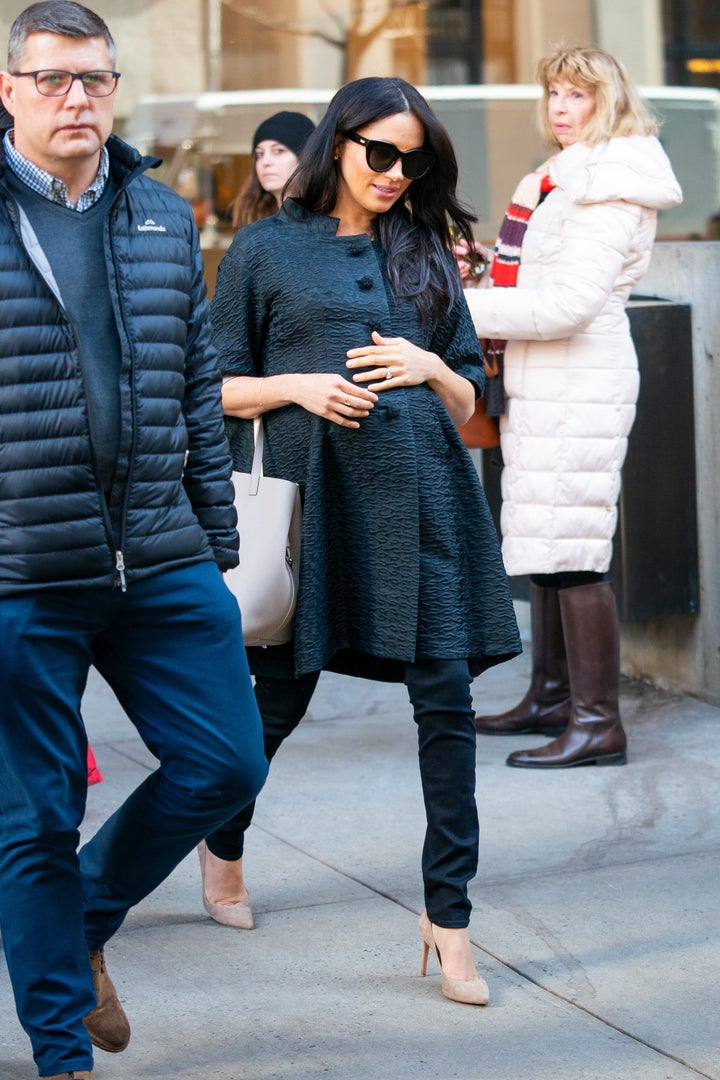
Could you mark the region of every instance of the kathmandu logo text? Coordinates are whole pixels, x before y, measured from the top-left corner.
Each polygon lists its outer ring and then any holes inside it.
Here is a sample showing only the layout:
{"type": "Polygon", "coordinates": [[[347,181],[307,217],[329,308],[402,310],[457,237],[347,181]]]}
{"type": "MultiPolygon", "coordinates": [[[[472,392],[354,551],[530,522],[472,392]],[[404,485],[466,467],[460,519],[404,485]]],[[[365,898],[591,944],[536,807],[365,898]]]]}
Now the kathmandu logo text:
{"type": "Polygon", "coordinates": [[[158,225],[151,219],[146,219],[145,224],[137,226],[137,231],[142,232],[151,232],[166,233],[167,231],[163,225],[158,225]]]}

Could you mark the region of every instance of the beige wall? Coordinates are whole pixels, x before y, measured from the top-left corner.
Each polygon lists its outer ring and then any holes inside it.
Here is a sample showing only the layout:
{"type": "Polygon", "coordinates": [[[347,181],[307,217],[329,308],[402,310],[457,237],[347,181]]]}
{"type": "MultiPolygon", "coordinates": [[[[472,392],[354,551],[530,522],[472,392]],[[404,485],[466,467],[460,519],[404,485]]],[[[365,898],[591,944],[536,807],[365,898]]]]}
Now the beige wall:
{"type": "MultiPolygon", "coordinates": [[[[206,89],[258,89],[278,86],[315,88],[336,87],[342,78],[341,52],[307,30],[336,35],[339,30],[327,11],[340,11],[346,24],[352,11],[365,9],[357,30],[364,33],[378,17],[381,6],[374,0],[263,0],[262,4],[237,0],[232,6],[217,0],[126,0],[122,5],[106,0],[94,0],[90,5],[107,21],[118,47],[122,79],[117,108],[119,118],[128,114],[136,100],[143,95],[196,93],[206,89]],[[298,34],[263,28],[262,23],[285,23],[298,34]],[[259,12],[257,20],[237,12],[245,8],[259,12]],[[213,42],[212,25],[222,34],[213,42]]],[[[487,57],[487,82],[533,82],[536,62],[554,43],[584,43],[594,39],[624,60],[637,82],[654,85],[662,81],[661,0],[484,0],[484,29],[487,57]]],[[[357,74],[399,74],[417,83],[425,82],[422,4],[406,18],[399,16],[388,32],[365,51],[357,74]]],[[[0,0],[0,35],[2,53],[11,22],[26,4],[17,0],[0,0]]]]}
{"type": "Polygon", "coordinates": [[[663,74],[661,0],[514,0],[515,82],[533,82],[536,62],[556,44],[579,45],[595,43],[622,59],[635,82],[650,85],[662,84],[663,74]]]}
{"type": "MultiPolygon", "coordinates": [[[[209,0],[126,0],[120,5],[110,0],[89,0],[88,5],[105,20],[116,43],[118,54],[118,68],[122,73],[117,100],[116,115],[120,120],[128,115],[136,101],[144,95],[162,93],[196,93],[205,89],[205,69],[204,24],[209,0]]],[[[24,2],[0,0],[0,56],[5,67],[8,32],[16,16],[28,5],[24,2]]]]}
{"type": "Polygon", "coordinates": [[[299,72],[299,59],[308,44],[305,37],[271,30],[262,23],[264,19],[270,24],[285,22],[291,28],[301,21],[296,0],[264,0],[262,5],[238,3],[235,8],[224,6],[222,18],[222,57],[220,90],[258,89],[297,84],[299,72]],[[259,14],[258,20],[242,13],[243,7],[256,8],[259,14]]]}
{"type": "Polygon", "coordinates": [[[515,82],[533,83],[535,79],[535,69],[539,58],[545,55],[556,44],[585,44],[592,40],[592,4],[589,0],[515,0],[514,39],[516,60],[515,69],[515,82]]]}
{"type": "Polygon", "coordinates": [[[238,0],[233,10],[225,9],[223,17],[223,39],[221,88],[227,90],[297,87],[318,89],[335,88],[347,78],[373,74],[396,74],[415,82],[423,82],[425,77],[424,59],[423,2],[400,5],[389,22],[385,23],[386,8],[376,0],[332,0],[331,4],[318,0],[267,0],[260,6],[238,0]],[[383,33],[375,33],[382,21],[383,33]],[[331,41],[344,42],[344,48],[331,41]]]}
{"type": "Polygon", "coordinates": [[[149,3],[138,0],[120,5],[104,0],[96,0],[94,7],[107,22],[118,48],[118,62],[123,74],[117,112],[119,116],[127,115],[138,98],[148,94],[181,93],[198,93],[205,89],[205,40],[204,11],[208,5],[200,0],[155,0],[149,3]]]}
{"type": "Polygon", "coordinates": [[[595,21],[598,43],[622,60],[635,82],[647,85],[661,85],[663,81],[663,66],[661,0],[603,0],[595,0],[595,21]]]}

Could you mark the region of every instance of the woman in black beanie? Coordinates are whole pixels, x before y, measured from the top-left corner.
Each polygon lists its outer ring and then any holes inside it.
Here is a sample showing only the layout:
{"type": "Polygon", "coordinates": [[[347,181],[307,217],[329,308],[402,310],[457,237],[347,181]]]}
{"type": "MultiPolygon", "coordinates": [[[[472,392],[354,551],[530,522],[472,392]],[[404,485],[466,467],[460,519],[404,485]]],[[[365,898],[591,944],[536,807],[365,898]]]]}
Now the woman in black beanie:
{"type": "Polygon", "coordinates": [[[280,208],[282,191],[288,179],[297,166],[299,153],[315,126],[309,118],[300,112],[281,111],[263,121],[254,133],[252,148],[254,167],[243,188],[231,205],[232,215],[232,225],[237,228],[273,214],[280,208]]]}

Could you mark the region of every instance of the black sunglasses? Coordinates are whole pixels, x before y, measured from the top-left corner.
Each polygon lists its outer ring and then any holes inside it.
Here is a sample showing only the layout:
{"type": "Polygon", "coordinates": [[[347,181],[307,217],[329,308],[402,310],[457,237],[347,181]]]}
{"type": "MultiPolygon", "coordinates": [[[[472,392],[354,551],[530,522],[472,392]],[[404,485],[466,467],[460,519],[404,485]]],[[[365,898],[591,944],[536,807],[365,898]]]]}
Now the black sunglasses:
{"type": "Polygon", "coordinates": [[[414,149],[404,152],[400,151],[394,144],[382,141],[367,139],[354,132],[343,132],[344,137],[356,143],[365,147],[366,161],[369,168],[378,173],[387,172],[400,158],[402,173],[407,179],[418,180],[427,174],[435,162],[435,156],[430,152],[423,149],[414,149]]]}

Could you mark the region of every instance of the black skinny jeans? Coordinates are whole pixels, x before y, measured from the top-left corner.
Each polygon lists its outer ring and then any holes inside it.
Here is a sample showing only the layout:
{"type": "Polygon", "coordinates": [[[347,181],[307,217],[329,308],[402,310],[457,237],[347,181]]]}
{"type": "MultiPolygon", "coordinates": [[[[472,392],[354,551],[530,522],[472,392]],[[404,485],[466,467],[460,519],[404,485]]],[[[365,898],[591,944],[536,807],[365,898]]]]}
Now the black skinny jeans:
{"type": "MultiPolygon", "coordinates": [[[[466,660],[420,660],[405,666],[405,678],[418,731],[418,753],[427,824],[422,860],[426,910],[432,922],[442,927],[461,928],[468,926],[471,907],[466,887],[477,871],[479,832],[475,793],[476,734],[470,687],[471,678],[466,660]]],[[[294,730],[306,712],[320,674],[312,673],[296,678],[256,677],[255,695],[263,723],[265,754],[270,762],[285,738],[294,730]]],[[[243,856],[244,835],[253,817],[253,802],[208,838],[208,849],[219,858],[234,860],[243,856]]]]}

